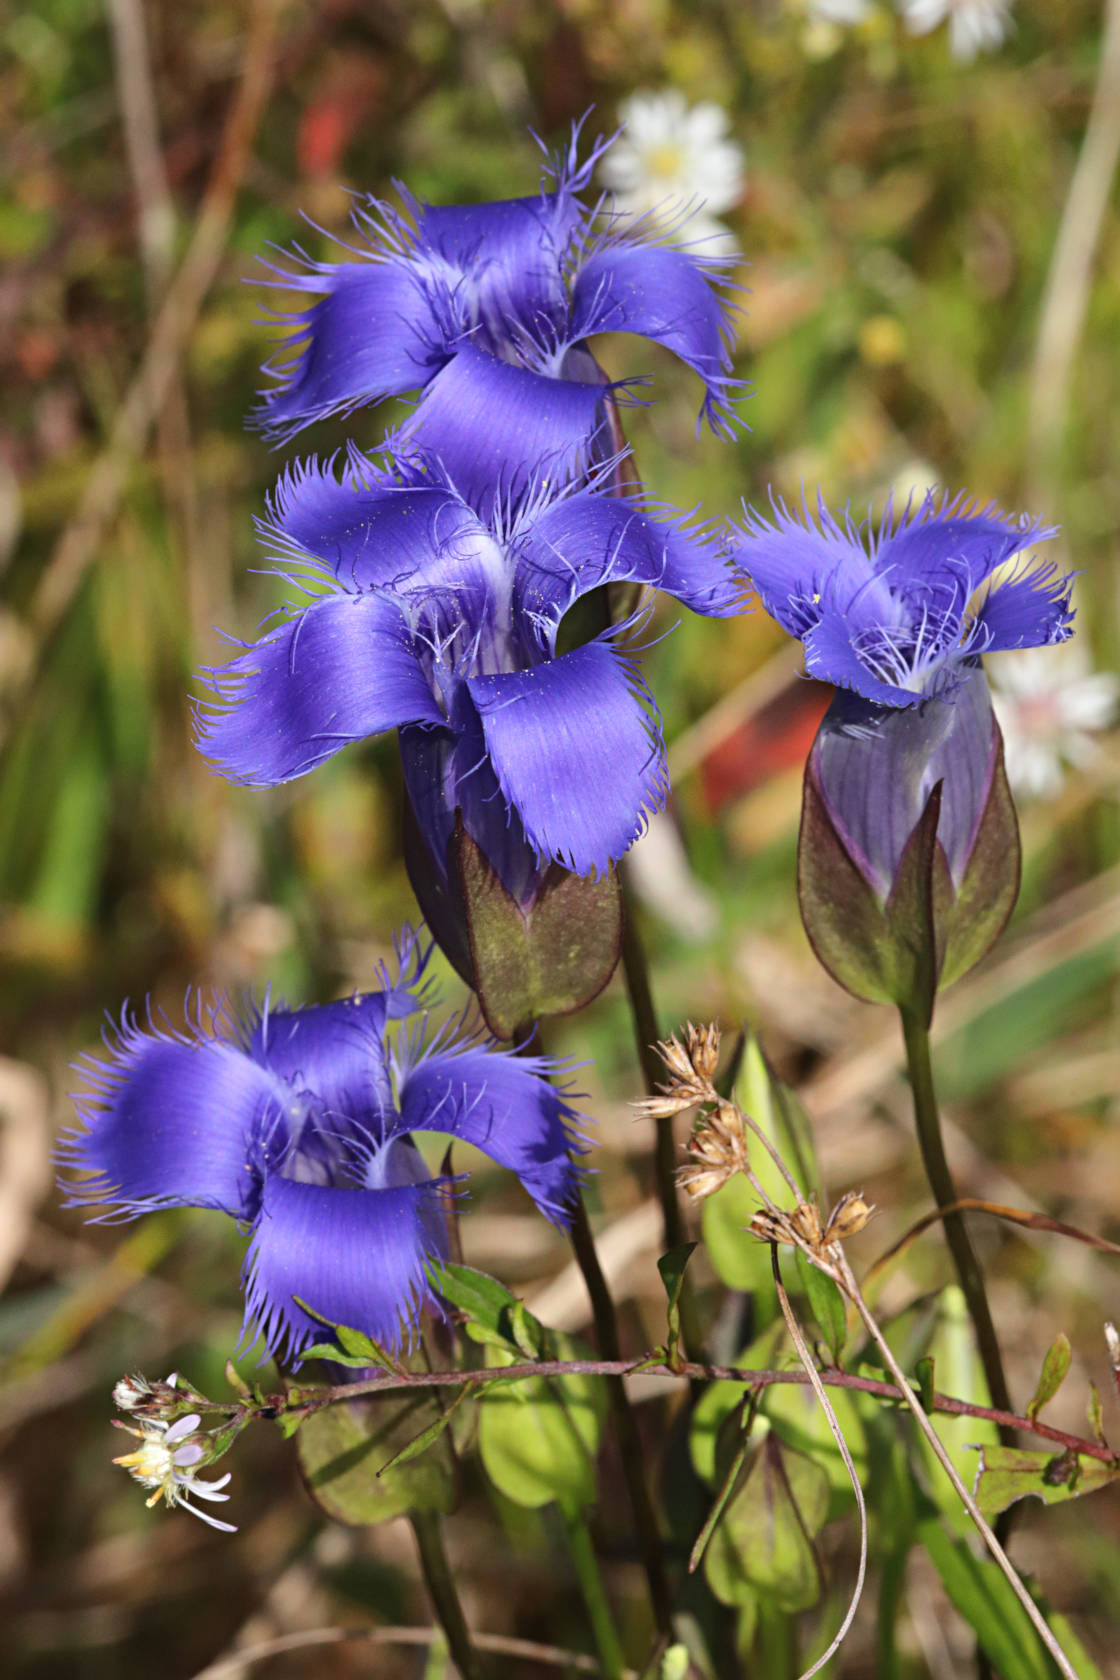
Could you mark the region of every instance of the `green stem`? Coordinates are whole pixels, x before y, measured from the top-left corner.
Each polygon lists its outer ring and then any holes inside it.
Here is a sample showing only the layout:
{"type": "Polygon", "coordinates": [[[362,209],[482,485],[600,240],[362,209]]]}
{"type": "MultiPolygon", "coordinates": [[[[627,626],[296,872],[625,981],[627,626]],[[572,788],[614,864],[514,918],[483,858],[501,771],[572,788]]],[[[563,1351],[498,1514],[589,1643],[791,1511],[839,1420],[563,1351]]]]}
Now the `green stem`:
{"type": "MultiPolygon", "coordinates": [[[[663,1560],[658,1526],[646,1481],[644,1455],[637,1424],[621,1376],[607,1377],[606,1386],[613,1427],[618,1446],[640,1554],[647,1580],[655,1624],[659,1634],[672,1636],[671,1601],[663,1560]]],[[[615,1360],[621,1357],[617,1320],[613,1301],[601,1268],[582,1194],[575,1203],[570,1234],[575,1257],[589,1294],[600,1354],[606,1359],[615,1360]]]]}
{"type": "Polygon", "coordinates": [[[578,1509],[560,1506],[571,1556],[590,1619],[591,1628],[605,1680],[621,1680],[625,1672],[625,1658],[602,1580],[590,1533],[584,1517],[578,1509]]]}
{"type": "MultiPolygon", "coordinates": [[[[661,1036],[652,995],[647,959],[624,869],[622,875],[624,890],[623,915],[622,960],[639,1061],[647,1092],[654,1094],[665,1073],[655,1047],[661,1036]]],[[[672,1118],[660,1117],[656,1121],[655,1165],[658,1193],[662,1211],[665,1248],[671,1249],[679,1246],[686,1240],[675,1181],[676,1151],[672,1118]]]]}
{"type": "MultiPolygon", "coordinates": [[[[900,1010],[918,1137],[928,1182],[939,1208],[947,1208],[959,1198],[945,1155],[933,1076],[928,1025],[904,1008],[900,1010]]],[[[993,1408],[1010,1413],[1012,1407],[983,1277],[961,1212],[944,1213],[942,1223],[974,1329],[993,1408]]],[[[1000,1435],[1004,1445],[1014,1445],[1014,1433],[1001,1425],[1000,1435]]]]}
{"type": "Polygon", "coordinates": [[[897,1639],[898,1613],[905,1586],[906,1568],[910,1548],[908,1544],[888,1551],[883,1563],[880,1582],[877,1621],[877,1664],[875,1672],[878,1680],[897,1680],[901,1672],[897,1639]]]}
{"type": "Polygon", "coordinates": [[[481,1674],[443,1542],[439,1518],[435,1513],[428,1511],[412,1511],[410,1518],[418,1547],[421,1567],[436,1617],[444,1633],[450,1654],[463,1680],[480,1680],[481,1674]]]}

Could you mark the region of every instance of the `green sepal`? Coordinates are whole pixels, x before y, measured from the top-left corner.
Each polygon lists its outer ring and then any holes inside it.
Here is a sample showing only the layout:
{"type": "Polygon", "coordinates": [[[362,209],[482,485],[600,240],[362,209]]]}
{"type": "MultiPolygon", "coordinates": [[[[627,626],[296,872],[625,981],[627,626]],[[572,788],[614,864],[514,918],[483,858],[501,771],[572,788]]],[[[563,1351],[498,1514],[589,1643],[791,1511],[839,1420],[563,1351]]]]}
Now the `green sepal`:
{"type": "Polygon", "coordinates": [[[945,987],[964,976],[987,954],[1006,926],[1018,897],[1021,872],[1021,848],[1017,816],[1005,769],[1002,735],[993,720],[996,737],[996,753],[991,785],[964,877],[953,901],[943,914],[943,957],[940,986],[945,987]]]}
{"type": "Polygon", "coordinates": [[[845,847],[817,788],[810,761],[804,780],[797,858],[797,888],[802,919],[809,942],[822,966],[845,989],[865,1001],[888,1003],[895,1001],[890,971],[884,959],[889,928],[876,893],[845,847]]]}
{"type": "Polygon", "coordinates": [[[622,933],[620,885],[614,868],[594,878],[576,876],[555,863],[549,867],[531,904],[521,906],[508,892],[458,816],[447,853],[465,912],[475,989],[488,1027],[497,1038],[510,1041],[540,1016],[570,1013],[591,1001],[606,986],[619,960],[622,933]]]}
{"type": "Polygon", "coordinates": [[[430,1390],[403,1394],[339,1402],[308,1417],[297,1435],[297,1451],[301,1471],[310,1496],[335,1520],[357,1527],[386,1522],[412,1509],[451,1513],[458,1501],[457,1464],[448,1434],[443,1430],[444,1412],[430,1390]],[[420,1457],[406,1458],[407,1449],[433,1429],[435,1434],[420,1457]]]}
{"type": "Polygon", "coordinates": [[[705,1559],[705,1573],[714,1595],[727,1605],[749,1602],[756,1590],[776,1608],[788,1614],[811,1607],[819,1599],[823,1582],[814,1541],[826,1518],[829,1505],[829,1480],[821,1465],[785,1446],[772,1431],[750,1452],[739,1483],[710,1539],[705,1559]]]}

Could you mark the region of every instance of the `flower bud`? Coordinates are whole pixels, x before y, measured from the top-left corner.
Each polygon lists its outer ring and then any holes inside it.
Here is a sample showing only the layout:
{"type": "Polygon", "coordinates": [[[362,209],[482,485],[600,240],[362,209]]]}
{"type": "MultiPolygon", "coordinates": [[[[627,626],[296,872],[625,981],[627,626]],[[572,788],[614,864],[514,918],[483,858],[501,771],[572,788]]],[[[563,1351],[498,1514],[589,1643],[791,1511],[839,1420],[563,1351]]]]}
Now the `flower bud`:
{"type": "Polygon", "coordinates": [[[819,959],[837,981],[860,998],[898,1004],[929,1020],[937,988],[962,976],[989,950],[1008,919],[1019,888],[1018,826],[1003,766],[1002,742],[982,668],[977,667],[949,698],[929,700],[912,709],[880,707],[849,691],[839,691],[820,727],[806,766],[798,860],[799,899],[807,934],[819,959]]]}

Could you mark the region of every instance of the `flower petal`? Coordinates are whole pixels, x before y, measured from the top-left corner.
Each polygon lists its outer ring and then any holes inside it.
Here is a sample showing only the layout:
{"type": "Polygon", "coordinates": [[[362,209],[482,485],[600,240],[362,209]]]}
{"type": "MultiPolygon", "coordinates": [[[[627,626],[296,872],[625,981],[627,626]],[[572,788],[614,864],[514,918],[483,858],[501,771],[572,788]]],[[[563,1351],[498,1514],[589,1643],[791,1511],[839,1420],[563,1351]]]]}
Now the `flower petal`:
{"type": "Polygon", "coordinates": [[[324,1327],[295,1303],[297,1296],[330,1322],[360,1330],[390,1348],[400,1347],[423,1307],[433,1303],[425,1268],[430,1257],[445,1252],[438,1239],[441,1192],[431,1183],[372,1188],[338,1188],[297,1182],[272,1174],[265,1182],[261,1208],[245,1263],[246,1341],[251,1323],[257,1325],[269,1352],[281,1363],[296,1363],[304,1347],[325,1338],[324,1327]]]}
{"type": "Polygon", "coordinates": [[[605,582],[633,580],[664,590],[696,612],[727,617],[741,609],[743,590],[711,528],[687,529],[682,517],[664,518],[629,499],[587,492],[556,501],[532,521],[520,543],[514,598],[522,612],[558,621],[575,599],[605,582]]]}
{"type": "Polygon", "coordinates": [[[425,1054],[404,1072],[400,1088],[401,1128],[407,1132],[432,1131],[458,1137],[486,1153],[492,1160],[516,1174],[542,1213],[557,1223],[567,1224],[580,1175],[570,1153],[578,1145],[580,1117],[546,1077],[555,1064],[542,1057],[518,1057],[514,1052],[474,1046],[425,1054]]]}
{"type": "Polygon", "coordinates": [[[318,1099],[317,1111],[366,1124],[382,1120],[392,1103],[384,1038],[389,1011],[389,994],[378,991],[325,1005],[293,1010],[263,1009],[246,1045],[253,1059],[301,1092],[306,1091],[318,1099]]]}
{"type": "Polygon", "coordinates": [[[984,652],[1049,645],[1065,641],[1071,636],[1074,613],[1070,603],[1073,577],[1060,572],[1055,565],[1025,569],[1015,576],[996,581],[976,614],[979,637],[978,645],[984,652]]]}
{"type": "Polygon", "coordinates": [[[467,343],[428,386],[415,411],[398,435],[402,444],[410,443],[439,460],[445,473],[465,499],[485,517],[544,475],[562,482],[576,475],[587,462],[598,434],[605,432],[604,385],[552,378],[502,361],[467,343]]]}
{"type": "Polygon", "coordinates": [[[400,608],[384,596],[337,594],[318,600],[223,667],[206,673],[218,704],[204,703],[197,707],[198,746],[222,775],[252,786],[275,785],[303,775],[350,743],[407,723],[444,721],[412,650],[400,608]]]}
{"type": "Polygon", "coordinates": [[[920,690],[903,687],[883,680],[872,672],[853,647],[850,627],[840,615],[831,614],[804,634],[803,641],[806,673],[812,678],[833,684],[840,689],[851,689],[866,699],[884,707],[903,709],[917,705],[924,697],[920,690]]]}
{"type": "Polygon", "coordinates": [[[505,799],[519,813],[529,844],[579,875],[602,870],[623,854],[644,829],[648,813],[664,804],[667,783],[659,721],[633,660],[619,653],[608,639],[600,639],[530,670],[468,679],[469,688],[482,719],[486,745],[505,799]]]}
{"type": "Polygon", "coordinates": [[[256,420],[266,435],[281,441],[315,420],[423,386],[447,355],[448,322],[441,298],[407,256],[374,254],[369,260],[339,264],[314,264],[310,273],[284,276],[271,284],[322,295],[317,303],[293,318],[297,328],[288,345],[299,353],[292,361],[271,364],[264,370],[280,379],[279,388],[263,394],[256,420]]]}
{"type": "Polygon", "coordinates": [[[145,1030],[126,1010],[107,1059],[91,1057],[78,1066],[90,1088],[74,1097],[85,1131],[70,1132],[58,1150],[64,1165],[95,1176],[70,1185],[70,1205],[114,1203],[128,1215],[162,1205],[218,1208],[237,1218],[254,1215],[259,1182],[258,1149],[279,1133],[280,1148],[286,1135],[284,1120],[289,1094],[281,1083],[232,1044],[209,1036],[198,1041],[152,1028],[145,1030]]]}
{"type": "Polygon", "coordinates": [[[499,355],[504,347],[517,349],[521,334],[530,338],[548,324],[559,327],[567,311],[563,274],[566,253],[585,216],[571,195],[539,194],[533,197],[460,206],[425,206],[417,221],[417,250],[420,257],[434,258],[456,272],[456,297],[469,319],[480,324],[488,348],[499,355]]]}
{"type": "Polygon", "coordinates": [[[678,249],[628,241],[602,244],[585,258],[574,280],[570,337],[572,342],[604,331],[640,334],[671,349],[704,380],[707,392],[702,412],[715,431],[733,436],[736,418],[732,402],[737,383],[730,378],[731,361],[727,346],[730,329],[730,306],[718,292],[719,267],[678,249]]]}
{"type": "Polygon", "coordinates": [[[894,531],[889,531],[889,512],[873,555],[876,573],[888,579],[893,592],[904,595],[956,588],[962,611],[972,593],[992,572],[1032,543],[1053,536],[1054,529],[1003,512],[993,507],[978,509],[963,495],[941,504],[928,494],[916,508],[903,515],[894,531]]]}
{"type": "Polygon", "coordinates": [[[384,587],[425,597],[433,588],[444,588],[483,599],[502,561],[493,537],[451,487],[412,484],[377,470],[354,454],[340,483],[330,466],[313,460],[290,467],[275,490],[271,510],[274,517],[264,529],[309,555],[349,593],[384,587]],[[364,482],[356,476],[365,469],[371,476],[364,482]]]}
{"type": "Polygon", "coordinates": [[[796,515],[781,498],[772,497],[772,520],[767,520],[756,510],[745,506],[744,540],[734,557],[749,577],[767,612],[787,631],[800,638],[829,611],[847,617],[854,614],[867,624],[890,624],[899,616],[886,582],[879,580],[854,527],[839,522],[821,502],[815,519],[806,506],[796,515]]]}

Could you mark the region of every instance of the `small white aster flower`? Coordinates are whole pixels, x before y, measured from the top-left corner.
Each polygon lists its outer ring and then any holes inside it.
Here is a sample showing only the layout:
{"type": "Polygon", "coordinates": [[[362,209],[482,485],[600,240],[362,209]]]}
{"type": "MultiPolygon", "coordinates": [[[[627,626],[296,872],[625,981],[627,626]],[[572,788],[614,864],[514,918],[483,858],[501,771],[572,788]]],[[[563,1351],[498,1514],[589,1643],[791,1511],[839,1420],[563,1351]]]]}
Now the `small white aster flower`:
{"type": "Polygon", "coordinates": [[[683,237],[705,254],[720,254],[734,250],[734,238],[717,216],[740,200],[744,184],[743,152],[729,136],[728,114],[714,102],[702,102],[690,107],[679,90],[637,93],[620,105],[620,117],[626,129],[602,161],[600,173],[604,186],[614,194],[614,210],[629,221],[646,215],[673,228],[683,227],[683,237]],[[682,211],[693,204],[697,207],[682,225],[682,211]]]}
{"type": "Polygon", "coordinates": [[[1004,736],[1006,769],[1013,791],[1022,797],[1040,799],[1055,796],[1061,788],[1067,766],[1083,769],[1091,766],[1101,750],[1093,736],[1115,721],[1120,700],[1120,678],[1112,673],[1094,671],[1083,645],[1071,642],[1063,647],[1015,650],[989,661],[993,704],[1004,736]]]}
{"type": "Polygon", "coordinates": [[[231,1479],[229,1472],[214,1482],[200,1481],[192,1470],[205,1456],[206,1446],[192,1434],[200,1422],[199,1414],[188,1414],[169,1426],[157,1420],[143,1420],[139,1428],[119,1424],[142,1443],[136,1451],[116,1458],[113,1462],[127,1469],[130,1475],[144,1487],[154,1490],[146,1503],[150,1508],[162,1497],[169,1507],[179,1505],[214,1528],[227,1532],[237,1532],[235,1527],[190,1504],[187,1495],[211,1501],[226,1501],[231,1496],[221,1491],[231,1479]]]}
{"type": "Polygon", "coordinates": [[[1001,45],[1011,29],[1010,15],[1012,0],[898,0],[899,9],[911,34],[927,34],[947,19],[949,25],[950,49],[954,57],[963,62],[971,62],[980,52],[994,50],[1001,45]]]}
{"type": "Polygon", "coordinates": [[[871,0],[805,0],[805,9],[811,20],[842,25],[855,25],[863,21],[868,15],[871,9],[871,0]]]}

